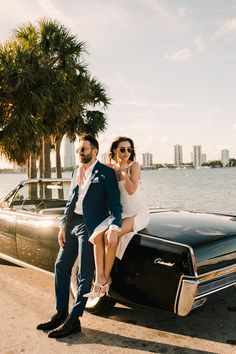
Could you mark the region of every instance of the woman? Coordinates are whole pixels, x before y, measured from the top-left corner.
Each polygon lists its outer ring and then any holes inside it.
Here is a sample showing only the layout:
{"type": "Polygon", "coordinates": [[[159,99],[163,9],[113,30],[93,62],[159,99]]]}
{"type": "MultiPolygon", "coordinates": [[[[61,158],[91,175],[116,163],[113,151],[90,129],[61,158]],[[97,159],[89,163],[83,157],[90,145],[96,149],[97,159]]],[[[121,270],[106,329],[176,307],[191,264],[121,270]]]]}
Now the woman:
{"type": "Polygon", "coordinates": [[[122,225],[117,234],[118,239],[115,247],[111,247],[107,246],[108,224],[110,220],[106,220],[97,227],[89,239],[94,245],[94,252],[96,271],[96,277],[93,289],[91,292],[84,295],[86,297],[99,297],[103,296],[108,292],[111,281],[110,273],[116,256],[121,259],[128,244],[134,234],[138,231],[146,227],[149,221],[149,213],[148,209],[145,205],[139,191],[140,183],[140,167],[139,163],[134,161],[135,157],[134,143],[133,143],[132,139],[125,137],[118,137],[112,144],[110,150],[110,158],[111,164],[108,165],[115,170],[117,176],[120,193],[122,209],[122,225]]]}

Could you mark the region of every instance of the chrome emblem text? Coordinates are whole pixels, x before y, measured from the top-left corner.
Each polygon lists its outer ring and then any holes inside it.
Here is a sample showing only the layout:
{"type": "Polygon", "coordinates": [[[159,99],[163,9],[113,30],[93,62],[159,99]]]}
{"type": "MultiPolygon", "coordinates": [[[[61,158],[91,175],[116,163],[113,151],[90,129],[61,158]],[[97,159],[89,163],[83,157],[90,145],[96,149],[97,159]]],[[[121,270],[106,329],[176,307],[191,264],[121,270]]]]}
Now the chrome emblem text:
{"type": "Polygon", "coordinates": [[[174,263],[169,262],[165,262],[160,258],[158,258],[154,260],[154,264],[160,264],[165,266],[172,267],[176,264],[174,263]]]}

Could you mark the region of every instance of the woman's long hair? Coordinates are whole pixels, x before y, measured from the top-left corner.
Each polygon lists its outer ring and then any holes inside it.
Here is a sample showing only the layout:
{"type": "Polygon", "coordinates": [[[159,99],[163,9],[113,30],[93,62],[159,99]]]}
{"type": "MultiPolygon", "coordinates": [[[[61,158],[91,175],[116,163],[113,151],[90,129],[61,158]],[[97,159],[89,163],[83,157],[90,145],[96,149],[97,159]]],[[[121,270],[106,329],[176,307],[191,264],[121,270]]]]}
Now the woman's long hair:
{"type": "Polygon", "coordinates": [[[120,143],[121,142],[128,141],[130,144],[132,150],[129,159],[130,161],[134,161],[135,157],[135,154],[134,143],[132,139],[127,137],[119,136],[112,142],[109,153],[109,156],[110,162],[111,160],[116,161],[116,155],[115,151],[120,143]]]}

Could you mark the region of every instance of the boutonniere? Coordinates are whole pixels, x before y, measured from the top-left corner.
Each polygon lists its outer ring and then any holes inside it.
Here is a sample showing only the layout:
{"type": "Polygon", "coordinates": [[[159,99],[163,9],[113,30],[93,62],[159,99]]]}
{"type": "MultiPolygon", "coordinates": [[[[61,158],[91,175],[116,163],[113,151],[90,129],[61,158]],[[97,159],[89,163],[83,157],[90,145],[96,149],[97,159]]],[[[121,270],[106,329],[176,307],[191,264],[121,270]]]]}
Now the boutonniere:
{"type": "Polygon", "coordinates": [[[91,183],[98,183],[99,181],[99,177],[94,177],[91,181],[91,183]]]}

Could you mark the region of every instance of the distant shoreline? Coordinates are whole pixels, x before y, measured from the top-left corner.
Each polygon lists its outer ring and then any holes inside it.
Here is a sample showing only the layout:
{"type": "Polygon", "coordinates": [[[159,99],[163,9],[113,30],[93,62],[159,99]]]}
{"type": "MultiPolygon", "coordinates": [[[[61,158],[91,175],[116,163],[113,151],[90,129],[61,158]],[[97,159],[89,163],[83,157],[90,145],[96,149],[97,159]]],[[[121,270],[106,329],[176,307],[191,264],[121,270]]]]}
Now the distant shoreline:
{"type": "Polygon", "coordinates": [[[25,170],[21,170],[5,169],[0,169],[0,174],[24,174],[28,172],[25,170]]]}
{"type": "MultiPolygon", "coordinates": [[[[3,168],[5,169],[0,169],[0,174],[26,174],[28,173],[27,169],[17,169],[7,168],[9,169],[3,168]]],[[[62,172],[73,171],[74,167],[70,167],[72,168],[66,168],[62,169],[62,172]]],[[[51,173],[56,173],[55,168],[52,168],[51,173]]]]}

